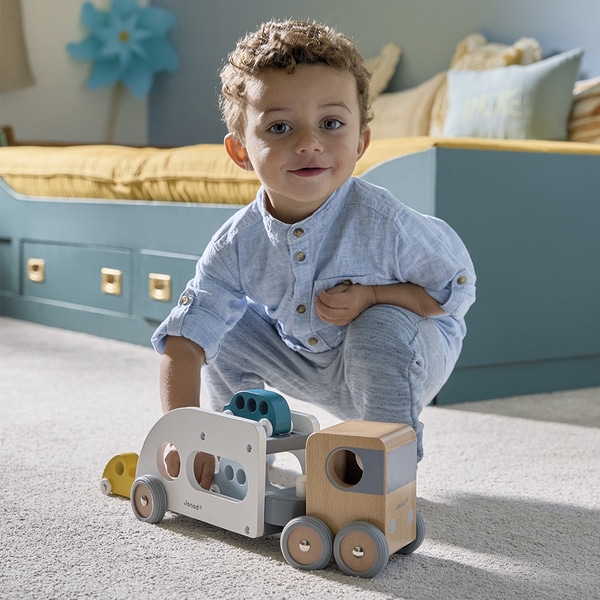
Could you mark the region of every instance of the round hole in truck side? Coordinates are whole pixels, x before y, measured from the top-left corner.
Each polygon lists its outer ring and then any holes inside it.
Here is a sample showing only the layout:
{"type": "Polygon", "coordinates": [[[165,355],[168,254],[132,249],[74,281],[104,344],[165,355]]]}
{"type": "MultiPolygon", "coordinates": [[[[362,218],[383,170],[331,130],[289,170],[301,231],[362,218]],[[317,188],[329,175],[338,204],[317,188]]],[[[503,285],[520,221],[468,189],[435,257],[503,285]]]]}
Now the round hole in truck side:
{"type": "Polygon", "coordinates": [[[328,477],[332,484],[339,488],[346,489],[356,486],[362,479],[364,472],[362,462],[355,452],[347,448],[339,448],[332,451],[326,459],[326,469],[328,477]]]}

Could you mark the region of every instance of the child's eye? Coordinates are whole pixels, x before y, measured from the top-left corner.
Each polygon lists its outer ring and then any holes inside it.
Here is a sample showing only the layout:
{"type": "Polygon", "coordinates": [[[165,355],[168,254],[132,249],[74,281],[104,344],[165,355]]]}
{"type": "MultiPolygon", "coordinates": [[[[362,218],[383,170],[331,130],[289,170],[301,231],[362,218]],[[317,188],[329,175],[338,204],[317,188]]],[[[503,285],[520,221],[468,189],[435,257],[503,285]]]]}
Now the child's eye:
{"type": "Polygon", "coordinates": [[[333,118],[328,118],[323,121],[321,125],[322,128],[328,130],[334,130],[338,129],[343,126],[343,123],[337,119],[333,118]]]}
{"type": "Polygon", "coordinates": [[[275,134],[281,134],[286,133],[291,130],[290,126],[287,124],[283,122],[279,123],[277,123],[269,127],[268,131],[275,134]]]}

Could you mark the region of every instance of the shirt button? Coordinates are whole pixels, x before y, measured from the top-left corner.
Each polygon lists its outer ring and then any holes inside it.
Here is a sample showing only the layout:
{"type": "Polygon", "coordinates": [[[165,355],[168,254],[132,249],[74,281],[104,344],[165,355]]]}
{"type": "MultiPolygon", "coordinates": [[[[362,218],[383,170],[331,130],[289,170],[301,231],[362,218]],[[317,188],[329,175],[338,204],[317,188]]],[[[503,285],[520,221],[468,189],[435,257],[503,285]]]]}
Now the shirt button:
{"type": "Polygon", "coordinates": [[[301,304],[296,307],[296,309],[297,313],[302,314],[304,314],[306,311],[306,306],[302,304],[301,304]]]}
{"type": "Polygon", "coordinates": [[[467,277],[465,276],[459,276],[457,279],[457,284],[460,285],[464,285],[466,282],[467,284],[467,277]]]}
{"type": "Polygon", "coordinates": [[[180,300],[180,304],[186,306],[191,302],[191,298],[189,296],[185,295],[183,296],[182,296],[180,300]]]}
{"type": "Polygon", "coordinates": [[[304,252],[301,251],[296,254],[296,258],[299,262],[303,262],[306,258],[306,256],[304,252]]]}
{"type": "Polygon", "coordinates": [[[310,337],[308,341],[309,345],[314,346],[318,344],[318,339],[314,337],[310,337]]]}
{"type": "Polygon", "coordinates": [[[352,281],[349,279],[345,279],[340,283],[343,285],[349,286],[352,285],[352,281]]]}
{"type": "Polygon", "coordinates": [[[293,233],[295,237],[299,238],[303,236],[305,232],[304,231],[302,228],[297,228],[295,229],[294,229],[293,233]]]}

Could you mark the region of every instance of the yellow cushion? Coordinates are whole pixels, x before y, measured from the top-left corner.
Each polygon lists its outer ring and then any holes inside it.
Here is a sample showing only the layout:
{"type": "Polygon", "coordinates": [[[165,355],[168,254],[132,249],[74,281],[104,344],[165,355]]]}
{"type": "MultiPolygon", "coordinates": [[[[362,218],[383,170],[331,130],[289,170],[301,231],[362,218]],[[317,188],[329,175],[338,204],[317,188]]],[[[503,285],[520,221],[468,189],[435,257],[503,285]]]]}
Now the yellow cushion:
{"type": "Polygon", "coordinates": [[[573,141],[593,143],[600,144],[600,77],[589,80],[584,80],[580,81],[575,84],[572,108],[569,123],[569,139],[573,141]]]}
{"type": "Polygon", "coordinates": [[[369,90],[369,99],[371,103],[386,89],[391,79],[394,74],[402,53],[402,49],[394,43],[387,43],[381,50],[378,56],[365,61],[366,67],[371,74],[371,78],[369,90]]]}
{"type": "Polygon", "coordinates": [[[0,148],[0,174],[11,187],[24,195],[89,198],[147,200],[236,204],[243,204],[253,200],[260,184],[255,174],[242,170],[231,161],[221,144],[205,144],[171,149],[135,148],[109,145],[58,147],[37,147],[29,146],[0,148]]]}
{"type": "MultiPolygon", "coordinates": [[[[240,168],[229,158],[221,144],[203,144],[170,149],[136,148],[107,145],[59,147],[21,146],[0,148],[0,176],[17,192],[28,196],[84,198],[227,204],[247,204],[254,199],[260,184],[254,172],[247,172],[240,168]]],[[[412,145],[373,143],[354,171],[356,175],[391,156],[411,152],[412,145]]],[[[417,144],[418,151],[424,144],[417,144]]]]}
{"type": "MultiPolygon", "coordinates": [[[[53,147],[12,147],[0,148],[0,176],[18,193],[29,196],[142,200],[226,204],[246,204],[254,199],[259,183],[254,173],[249,173],[236,166],[228,157],[221,144],[190,146],[172,149],[136,148],[105,145],[57,148],[53,147]]],[[[426,150],[432,147],[461,148],[531,152],[547,152],[589,154],[600,154],[600,145],[570,142],[542,142],[534,140],[496,140],[469,138],[437,138],[423,136],[374,140],[353,172],[357,176],[392,158],[426,150]]]]}
{"type": "MultiPolygon", "coordinates": [[[[131,200],[228,204],[247,204],[254,199],[260,184],[254,172],[246,172],[231,161],[221,144],[206,144],[181,147],[172,149],[136,148],[108,145],[56,147],[21,146],[0,148],[0,175],[16,192],[28,196],[131,200]]],[[[410,139],[405,143],[397,140],[389,145],[388,140],[374,141],[354,171],[355,176],[391,157],[424,149],[430,143],[421,141],[415,145],[410,139]]]]}
{"type": "Polygon", "coordinates": [[[380,95],[373,101],[372,106],[374,117],[370,124],[373,139],[406,137],[427,135],[429,130],[432,105],[440,87],[445,80],[446,73],[439,73],[421,84],[412,88],[396,92],[384,93],[380,95]]]}

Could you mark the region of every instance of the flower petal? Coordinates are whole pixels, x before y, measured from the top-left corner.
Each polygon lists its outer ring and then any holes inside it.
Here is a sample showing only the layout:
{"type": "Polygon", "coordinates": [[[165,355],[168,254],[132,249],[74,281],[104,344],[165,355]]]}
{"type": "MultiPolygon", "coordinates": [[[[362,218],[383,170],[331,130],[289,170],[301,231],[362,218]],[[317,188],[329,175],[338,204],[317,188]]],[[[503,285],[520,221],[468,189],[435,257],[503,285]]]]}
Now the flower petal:
{"type": "Polygon", "coordinates": [[[155,35],[161,36],[165,36],[169,29],[174,26],[176,19],[173,13],[164,9],[156,7],[148,7],[141,10],[139,25],[144,28],[153,31],[155,35]]]}
{"type": "Polygon", "coordinates": [[[121,78],[122,70],[117,59],[111,59],[109,60],[97,61],[93,64],[90,76],[86,82],[87,88],[94,89],[114,84],[121,78]]]}
{"type": "Polygon", "coordinates": [[[115,15],[120,18],[124,19],[128,17],[137,10],[140,10],[137,5],[137,0],[112,0],[111,9],[111,14],[115,15]]]}
{"type": "Polygon", "coordinates": [[[171,44],[165,39],[155,37],[145,42],[144,47],[148,55],[150,61],[153,66],[155,72],[164,71],[175,72],[179,66],[179,60],[171,44]]]}
{"type": "Polygon", "coordinates": [[[97,58],[101,49],[100,44],[94,37],[90,36],[78,43],[69,43],[66,47],[68,53],[74,58],[80,60],[93,60],[97,58]]]}
{"type": "Polygon", "coordinates": [[[108,21],[108,11],[98,11],[91,2],[85,2],[82,7],[81,16],[82,23],[89,29],[92,31],[97,27],[105,26],[108,21]]]}
{"type": "Polygon", "coordinates": [[[150,91],[153,81],[154,71],[150,63],[137,57],[132,57],[128,67],[123,75],[122,80],[125,85],[130,89],[133,96],[139,98],[143,97],[150,91]]]}

